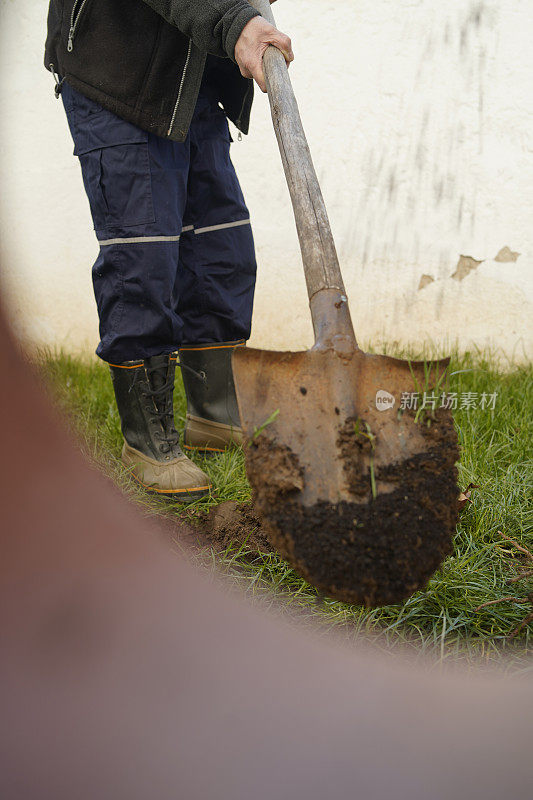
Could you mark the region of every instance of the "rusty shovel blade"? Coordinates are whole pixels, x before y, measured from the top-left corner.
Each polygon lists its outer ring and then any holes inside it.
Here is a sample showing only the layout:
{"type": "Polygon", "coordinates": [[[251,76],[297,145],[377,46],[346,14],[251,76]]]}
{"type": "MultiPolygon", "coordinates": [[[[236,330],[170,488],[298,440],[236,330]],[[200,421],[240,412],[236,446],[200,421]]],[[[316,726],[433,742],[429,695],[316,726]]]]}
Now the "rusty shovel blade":
{"type": "Polygon", "coordinates": [[[255,504],[272,544],[302,577],[333,598],[374,607],[399,602],[425,585],[450,550],[457,517],[457,438],[450,412],[440,406],[447,375],[448,360],[415,363],[360,351],[342,356],[332,349],[297,352],[276,352],[241,347],[234,352],[233,361],[239,407],[245,436],[246,464],[255,504]],[[418,413],[410,406],[418,395],[419,405],[425,393],[426,409],[418,413]]]}

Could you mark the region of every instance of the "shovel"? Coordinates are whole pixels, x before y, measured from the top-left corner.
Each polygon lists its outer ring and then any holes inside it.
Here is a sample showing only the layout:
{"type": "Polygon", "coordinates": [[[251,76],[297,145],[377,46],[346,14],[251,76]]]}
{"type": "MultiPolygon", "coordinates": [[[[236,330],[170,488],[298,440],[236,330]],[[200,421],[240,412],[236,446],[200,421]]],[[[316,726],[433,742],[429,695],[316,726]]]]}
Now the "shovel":
{"type": "MultiPolygon", "coordinates": [[[[270,542],[300,575],[325,594],[342,601],[373,606],[397,603],[423,587],[450,551],[457,518],[457,438],[446,397],[448,359],[416,362],[363,352],[357,345],[331,230],[283,55],[271,45],[264,54],[263,65],[273,121],[293,206],[305,274],[315,338],[314,347],[304,352],[277,352],[238,347],[232,355],[236,389],[245,441],[246,467],[256,507],[270,542]]],[[[251,0],[251,4],[271,23],[275,24],[268,0],[251,0]]]]}

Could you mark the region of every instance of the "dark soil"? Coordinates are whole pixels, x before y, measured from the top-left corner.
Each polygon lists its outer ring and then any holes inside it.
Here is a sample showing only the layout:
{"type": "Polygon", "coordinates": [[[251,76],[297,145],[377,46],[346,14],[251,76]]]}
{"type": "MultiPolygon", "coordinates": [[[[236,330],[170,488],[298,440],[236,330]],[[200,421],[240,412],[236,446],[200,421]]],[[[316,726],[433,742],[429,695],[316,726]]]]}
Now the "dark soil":
{"type": "Polygon", "coordinates": [[[271,552],[272,548],[264,531],[260,517],[255,511],[251,503],[238,503],[229,500],[213,508],[206,514],[197,517],[192,521],[196,530],[212,544],[225,550],[230,544],[244,544],[251,552],[271,552]]]}
{"type": "Polygon", "coordinates": [[[397,603],[424,587],[429,579],[452,549],[452,539],[457,519],[457,474],[455,463],[459,456],[453,422],[449,412],[439,409],[429,427],[421,422],[428,449],[401,463],[376,470],[375,481],[395,486],[392,491],[378,493],[376,498],[368,495],[369,477],[360,475],[361,453],[372,446],[369,440],[356,434],[353,421],[347,420],[339,435],[339,456],[353,475],[347,477],[354,499],[336,504],[320,502],[311,507],[304,507],[298,499],[303,482],[303,471],[296,456],[288,448],[273,443],[263,432],[247,450],[247,473],[254,492],[254,505],[263,522],[263,530],[276,549],[288,560],[303,577],[326,594],[340,600],[372,607],[397,603]]]}

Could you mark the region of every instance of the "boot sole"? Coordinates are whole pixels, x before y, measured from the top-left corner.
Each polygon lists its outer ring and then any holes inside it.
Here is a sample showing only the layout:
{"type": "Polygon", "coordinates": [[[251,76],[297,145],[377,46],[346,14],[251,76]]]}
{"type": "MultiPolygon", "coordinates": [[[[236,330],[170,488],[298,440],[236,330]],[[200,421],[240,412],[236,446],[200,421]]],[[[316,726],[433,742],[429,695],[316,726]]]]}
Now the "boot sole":
{"type": "Polygon", "coordinates": [[[156,495],[157,497],[175,500],[179,502],[191,502],[208,497],[213,487],[211,485],[191,488],[190,490],[178,490],[158,489],[143,483],[137,476],[131,474],[132,479],[146,490],[147,493],[156,495]]]}
{"type": "Polygon", "coordinates": [[[182,449],[196,453],[208,455],[214,455],[226,452],[230,446],[237,446],[235,445],[229,445],[223,448],[210,447],[206,446],[195,446],[184,444],[182,449]]]}

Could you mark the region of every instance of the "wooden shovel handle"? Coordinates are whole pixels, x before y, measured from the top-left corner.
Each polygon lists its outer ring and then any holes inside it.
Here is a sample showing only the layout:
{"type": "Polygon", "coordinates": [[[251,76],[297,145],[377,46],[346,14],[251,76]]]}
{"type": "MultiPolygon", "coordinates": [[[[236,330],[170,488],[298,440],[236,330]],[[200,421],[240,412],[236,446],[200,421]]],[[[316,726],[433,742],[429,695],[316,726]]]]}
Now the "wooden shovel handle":
{"type": "MultiPolygon", "coordinates": [[[[296,100],[283,54],[276,47],[268,46],[263,58],[263,67],[274,126],[292,202],[302,257],[316,340],[321,341],[340,334],[355,341],[345,295],[345,291],[332,234],[324,202],[303,128],[296,100]],[[322,290],[329,290],[327,296],[316,297],[322,290]]],[[[275,24],[269,0],[249,0],[250,4],[271,24],[275,24]]]]}

